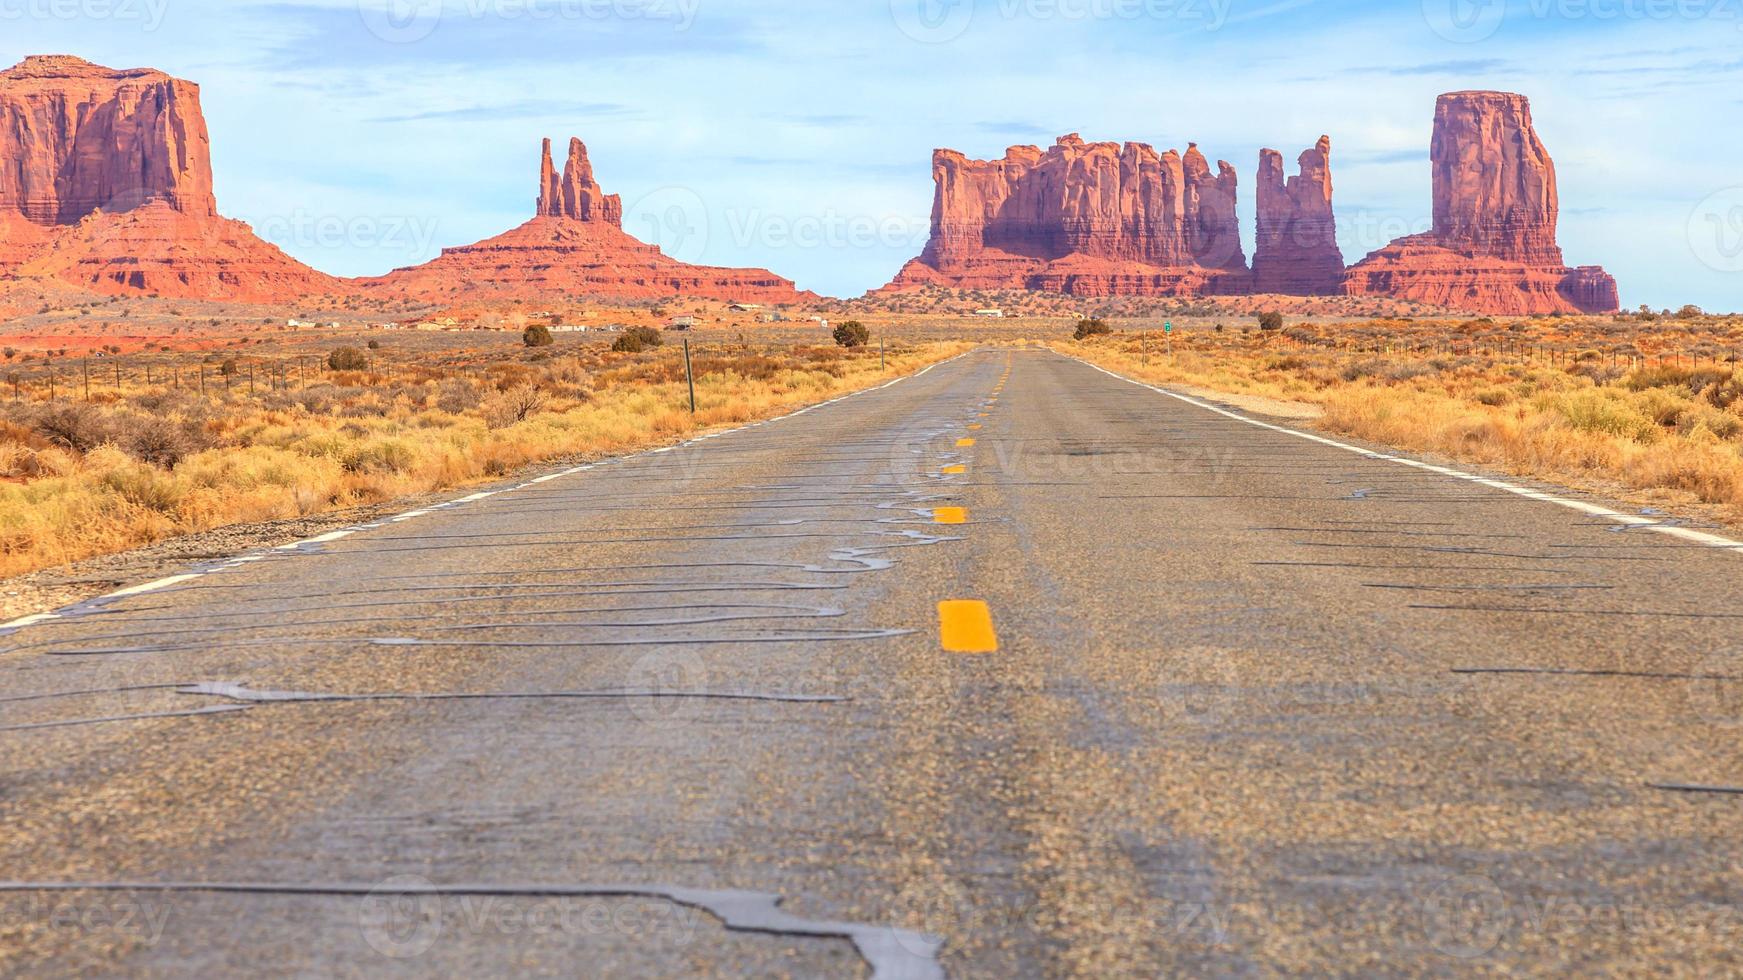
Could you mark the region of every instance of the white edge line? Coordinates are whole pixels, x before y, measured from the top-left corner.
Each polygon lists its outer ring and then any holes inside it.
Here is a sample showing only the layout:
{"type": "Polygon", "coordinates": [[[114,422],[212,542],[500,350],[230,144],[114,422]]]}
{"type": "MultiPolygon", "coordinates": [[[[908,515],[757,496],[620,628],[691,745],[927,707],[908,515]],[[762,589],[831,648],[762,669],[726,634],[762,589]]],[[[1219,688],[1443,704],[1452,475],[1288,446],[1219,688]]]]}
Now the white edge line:
{"type": "Polygon", "coordinates": [[[1687,528],[1670,526],[1643,516],[1626,514],[1609,508],[1402,456],[1363,448],[1318,435],[1255,419],[1202,400],[1127,377],[1077,357],[1062,355],[1112,377],[1240,422],[1260,428],[1292,436],[1373,459],[1391,462],[1476,484],[1533,500],[1553,504],[1624,525],[1673,537],[1716,549],[1743,553],[1743,542],[1722,536],[1687,528]]]}
{"type": "MultiPolygon", "coordinates": [[[[296,551],[309,546],[330,543],[385,524],[399,523],[453,507],[475,502],[588,471],[602,465],[670,452],[723,436],[790,419],[871,392],[883,390],[905,381],[923,376],[935,368],[958,360],[977,351],[977,347],[942,361],[936,362],[913,374],[901,376],[884,383],[844,394],[832,399],[810,405],[784,415],[698,436],[680,443],[582,464],[534,478],[513,486],[478,492],[453,500],[428,506],[375,522],[328,532],[312,538],[267,549],[266,553],[296,551]]],[[[78,602],[54,611],[32,614],[0,625],[0,633],[10,633],[25,627],[64,618],[67,610],[91,603],[112,601],[158,591],[228,569],[263,560],[264,553],[254,552],[224,560],[203,571],[182,573],[78,602]]]]}

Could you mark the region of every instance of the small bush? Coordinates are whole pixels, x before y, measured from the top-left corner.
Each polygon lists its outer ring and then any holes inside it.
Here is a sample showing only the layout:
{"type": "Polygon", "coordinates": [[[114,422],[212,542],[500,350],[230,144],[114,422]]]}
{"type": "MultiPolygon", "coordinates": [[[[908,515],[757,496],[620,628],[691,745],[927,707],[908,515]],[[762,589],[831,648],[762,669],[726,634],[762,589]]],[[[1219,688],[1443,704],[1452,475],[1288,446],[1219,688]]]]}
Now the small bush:
{"type": "Polygon", "coordinates": [[[1272,311],[1260,313],[1257,318],[1259,327],[1262,331],[1271,332],[1281,330],[1285,324],[1282,313],[1272,311]]]}
{"type": "Polygon", "coordinates": [[[622,353],[640,353],[646,350],[659,347],[663,344],[663,339],[658,331],[650,327],[638,326],[627,329],[612,345],[612,351],[622,353]]]}
{"type": "Polygon", "coordinates": [[[101,445],[115,440],[113,420],[103,411],[84,405],[54,405],[38,414],[30,422],[31,428],[51,443],[81,453],[87,453],[101,445]]]}
{"type": "Polygon", "coordinates": [[[1106,322],[1098,318],[1080,320],[1074,332],[1074,339],[1081,341],[1090,337],[1107,335],[1111,333],[1111,329],[1106,322]]]}
{"type": "Polygon", "coordinates": [[[522,336],[523,342],[527,347],[532,348],[548,347],[554,344],[554,339],[548,327],[542,324],[532,324],[525,329],[522,336]]]}
{"type": "Polygon", "coordinates": [[[336,349],[328,355],[327,363],[330,370],[339,371],[358,371],[365,370],[368,365],[367,355],[362,351],[354,347],[345,346],[336,349]]]}
{"type": "Polygon", "coordinates": [[[484,404],[482,413],[488,427],[492,429],[499,429],[523,421],[539,411],[546,404],[547,396],[541,389],[529,385],[519,387],[497,394],[484,404]]]}
{"type": "Polygon", "coordinates": [[[461,378],[450,378],[443,381],[437,389],[436,406],[439,410],[452,414],[460,414],[475,408],[480,404],[482,397],[476,386],[461,378]]]}
{"type": "Polygon", "coordinates": [[[131,419],[121,436],[120,443],[127,453],[142,462],[168,470],[173,468],[187,456],[204,448],[188,428],[162,417],[145,416],[131,419]]]}
{"type": "Polygon", "coordinates": [[[870,330],[857,320],[848,320],[839,324],[834,328],[833,335],[836,344],[844,348],[855,348],[865,346],[870,340],[870,330]]]}

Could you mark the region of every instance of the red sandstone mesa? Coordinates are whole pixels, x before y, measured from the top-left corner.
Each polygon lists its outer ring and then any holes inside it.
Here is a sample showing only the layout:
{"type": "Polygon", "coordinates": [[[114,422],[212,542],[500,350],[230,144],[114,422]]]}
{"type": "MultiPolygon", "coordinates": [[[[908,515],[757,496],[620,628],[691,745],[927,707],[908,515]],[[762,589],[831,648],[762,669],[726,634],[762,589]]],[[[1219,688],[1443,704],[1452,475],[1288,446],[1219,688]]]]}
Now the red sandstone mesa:
{"type": "Polygon", "coordinates": [[[717,268],[685,264],[663,254],[658,247],[637,240],[622,230],[623,207],[619,196],[605,194],[596,180],[585,147],[579,139],[572,139],[563,173],[559,176],[553,164],[550,140],[544,142],[536,217],[513,230],[470,246],[445,249],[439,258],[362,284],[397,294],[438,299],[464,295],[508,295],[539,291],[617,299],[644,299],[677,296],[780,303],[797,301],[811,296],[797,291],[792,282],[766,270],[717,268]]]}
{"type": "Polygon", "coordinates": [[[1161,154],[1145,143],[1087,143],[1072,133],[1044,152],[1035,146],[1012,146],[1002,160],[978,161],[946,148],[934,152],[933,171],[936,187],[931,238],[921,257],[908,263],[886,290],[898,290],[931,284],[965,288],[1043,290],[1090,296],[1117,294],[1180,296],[1244,291],[1246,270],[1235,213],[1236,179],[1232,168],[1222,162],[1215,177],[1194,145],[1184,157],[1172,150],[1161,154]]]}
{"type": "Polygon", "coordinates": [[[1524,96],[1498,92],[1460,92],[1443,95],[1438,101],[1432,146],[1434,223],[1432,232],[1401,239],[1371,254],[1350,270],[1345,286],[1351,294],[1384,294],[1457,309],[1499,314],[1534,314],[1560,312],[1612,312],[1619,307],[1616,281],[1599,267],[1567,268],[1556,240],[1559,207],[1555,167],[1534,129],[1528,100],[1524,96]]]}
{"type": "Polygon", "coordinates": [[[1330,138],[1322,135],[1315,147],[1305,151],[1298,158],[1299,175],[1285,179],[1282,154],[1269,148],[1261,151],[1257,195],[1257,243],[1253,266],[1253,291],[1259,293],[1298,295],[1335,295],[1342,292],[1344,260],[1337,243],[1330,164],[1330,138]]]}
{"type": "Polygon", "coordinates": [[[282,300],[332,289],[337,282],[299,263],[259,238],[244,224],[217,216],[207,134],[196,85],[149,69],[117,71],[68,56],[36,56],[0,74],[0,264],[27,276],[49,276],[102,293],[137,291],[179,298],[282,300]]]}

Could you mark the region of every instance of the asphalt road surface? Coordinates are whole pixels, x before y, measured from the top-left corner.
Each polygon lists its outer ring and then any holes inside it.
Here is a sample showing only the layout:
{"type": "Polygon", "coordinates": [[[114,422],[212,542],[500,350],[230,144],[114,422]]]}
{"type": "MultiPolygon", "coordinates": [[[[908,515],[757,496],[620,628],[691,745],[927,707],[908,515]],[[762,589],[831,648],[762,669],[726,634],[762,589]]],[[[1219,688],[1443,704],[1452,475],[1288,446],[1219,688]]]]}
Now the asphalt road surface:
{"type": "Polygon", "coordinates": [[[1743,555],[1649,515],[1615,519],[1246,422],[1040,350],[983,349],[896,384],[691,445],[562,474],[91,606],[12,632],[0,662],[0,971],[36,975],[1031,976],[1736,972],[1743,968],[1743,795],[1743,664],[1743,555]]]}

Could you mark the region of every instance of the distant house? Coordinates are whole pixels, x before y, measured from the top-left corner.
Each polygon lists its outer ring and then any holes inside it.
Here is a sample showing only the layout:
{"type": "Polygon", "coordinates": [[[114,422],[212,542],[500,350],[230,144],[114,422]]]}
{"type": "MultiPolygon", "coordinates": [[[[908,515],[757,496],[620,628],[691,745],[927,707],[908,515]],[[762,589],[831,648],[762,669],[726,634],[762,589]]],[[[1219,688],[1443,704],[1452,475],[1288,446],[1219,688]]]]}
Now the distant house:
{"type": "Polygon", "coordinates": [[[761,304],[735,303],[729,306],[729,310],[733,312],[754,312],[759,311],[763,308],[761,304]]]}
{"type": "Polygon", "coordinates": [[[975,311],[974,316],[985,318],[1004,318],[1004,312],[1000,309],[985,309],[975,311]]]}
{"type": "Polygon", "coordinates": [[[667,329],[681,331],[690,329],[696,326],[697,320],[694,316],[679,316],[669,319],[666,325],[667,329]]]}

